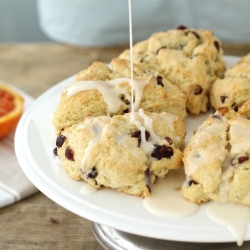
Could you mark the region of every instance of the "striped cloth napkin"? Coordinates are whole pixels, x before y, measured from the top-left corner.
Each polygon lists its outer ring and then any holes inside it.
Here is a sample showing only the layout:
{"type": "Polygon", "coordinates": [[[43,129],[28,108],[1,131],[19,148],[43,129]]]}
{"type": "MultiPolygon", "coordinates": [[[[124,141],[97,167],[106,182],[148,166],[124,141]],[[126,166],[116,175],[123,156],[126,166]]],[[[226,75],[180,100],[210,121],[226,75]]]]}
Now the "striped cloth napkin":
{"type": "MultiPolygon", "coordinates": [[[[38,191],[36,187],[31,183],[23,172],[18,162],[15,154],[14,145],[14,140],[15,130],[9,136],[0,139],[0,208],[14,203],[38,191]]],[[[29,96],[25,93],[15,88],[24,98],[24,109],[25,111],[32,102],[33,102],[33,98],[29,96]]]]}

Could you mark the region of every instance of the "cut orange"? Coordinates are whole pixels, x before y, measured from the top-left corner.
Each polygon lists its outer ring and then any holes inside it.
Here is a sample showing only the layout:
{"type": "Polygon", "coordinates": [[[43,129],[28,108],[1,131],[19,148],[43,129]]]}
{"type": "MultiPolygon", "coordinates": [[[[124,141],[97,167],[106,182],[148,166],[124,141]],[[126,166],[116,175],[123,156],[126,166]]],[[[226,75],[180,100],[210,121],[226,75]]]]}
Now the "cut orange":
{"type": "Polygon", "coordinates": [[[0,82],[0,138],[1,138],[7,135],[14,130],[18,123],[21,117],[23,110],[23,99],[18,92],[17,92],[7,85],[0,82]]]}

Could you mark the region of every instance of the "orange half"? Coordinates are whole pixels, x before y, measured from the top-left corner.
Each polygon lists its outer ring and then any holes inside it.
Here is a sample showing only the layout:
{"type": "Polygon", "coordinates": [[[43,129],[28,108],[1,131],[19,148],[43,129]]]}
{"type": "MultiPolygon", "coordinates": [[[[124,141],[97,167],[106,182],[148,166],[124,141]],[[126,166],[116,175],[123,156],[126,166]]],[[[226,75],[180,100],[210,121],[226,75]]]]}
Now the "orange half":
{"type": "Polygon", "coordinates": [[[20,94],[7,85],[4,84],[0,82],[0,138],[1,138],[7,135],[13,131],[17,125],[20,119],[23,112],[23,99],[20,95],[20,94]]]}

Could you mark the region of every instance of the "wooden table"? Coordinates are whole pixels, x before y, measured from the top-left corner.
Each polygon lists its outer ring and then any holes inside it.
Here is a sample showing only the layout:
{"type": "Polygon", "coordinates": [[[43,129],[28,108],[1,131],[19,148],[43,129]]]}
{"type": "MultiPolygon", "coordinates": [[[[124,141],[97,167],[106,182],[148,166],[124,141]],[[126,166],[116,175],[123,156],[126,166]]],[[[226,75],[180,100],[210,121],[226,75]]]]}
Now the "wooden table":
{"type": "MultiPolygon", "coordinates": [[[[95,239],[92,233],[89,221],[74,214],[66,210],[52,201],[40,192],[13,205],[0,209],[0,250],[7,250],[13,249],[28,250],[101,250],[102,248],[95,239]]],[[[11,84],[21,89],[30,95],[36,98],[53,85],[87,67],[95,60],[97,60],[108,63],[113,58],[129,46],[111,48],[93,49],[89,49],[56,44],[20,44],[6,45],[2,44],[0,47],[0,79],[11,84]]],[[[169,249],[216,249],[227,250],[238,249],[235,243],[219,244],[198,244],[169,241],[169,249]]],[[[225,54],[230,55],[242,56],[250,52],[250,45],[244,45],[226,44],[224,47],[225,54]]],[[[245,242],[241,249],[250,249],[250,242],[245,242]]]]}

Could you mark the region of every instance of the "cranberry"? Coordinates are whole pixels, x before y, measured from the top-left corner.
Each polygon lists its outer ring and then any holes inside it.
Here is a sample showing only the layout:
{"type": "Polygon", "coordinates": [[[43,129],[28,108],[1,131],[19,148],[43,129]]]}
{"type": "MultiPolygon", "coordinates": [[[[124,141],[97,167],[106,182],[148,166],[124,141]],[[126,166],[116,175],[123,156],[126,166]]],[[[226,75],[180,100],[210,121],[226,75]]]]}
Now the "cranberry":
{"type": "Polygon", "coordinates": [[[62,147],[63,143],[65,142],[66,138],[64,135],[59,135],[57,138],[56,143],[56,145],[58,148],[62,147]]]}
{"type": "Polygon", "coordinates": [[[220,99],[222,103],[225,103],[225,100],[229,97],[227,96],[220,96],[220,99]]]}
{"type": "Polygon", "coordinates": [[[162,76],[157,76],[157,84],[162,86],[163,88],[164,86],[164,84],[162,82],[162,76]]]}
{"type": "Polygon", "coordinates": [[[217,119],[220,120],[221,120],[221,116],[219,115],[213,115],[212,117],[217,119]]]}
{"type": "Polygon", "coordinates": [[[74,154],[71,148],[69,147],[67,147],[65,153],[65,157],[69,160],[74,161],[74,154]]]}
{"type": "Polygon", "coordinates": [[[151,156],[158,159],[159,160],[161,160],[163,158],[171,158],[171,157],[173,154],[173,149],[171,147],[164,145],[156,145],[156,147],[155,148],[151,154],[151,156]]]}
{"type": "Polygon", "coordinates": [[[190,180],[188,184],[189,184],[189,186],[195,185],[199,184],[194,180],[190,180]]]}
{"type": "Polygon", "coordinates": [[[178,45],[176,49],[180,50],[184,50],[183,49],[185,45],[179,44],[181,45],[178,45]]]}
{"type": "Polygon", "coordinates": [[[125,95],[121,95],[120,99],[123,100],[121,101],[128,105],[130,104],[130,100],[129,102],[126,98],[125,100],[125,95]]]}
{"type": "Polygon", "coordinates": [[[149,192],[151,192],[151,188],[150,177],[150,172],[149,168],[147,168],[144,173],[145,177],[146,185],[148,188],[149,192]]]}
{"type": "Polygon", "coordinates": [[[126,110],[123,110],[122,114],[124,114],[129,113],[129,109],[124,109],[126,110]]]}
{"type": "Polygon", "coordinates": [[[149,139],[150,135],[151,134],[147,131],[145,131],[145,135],[146,141],[149,139]]]}
{"type": "Polygon", "coordinates": [[[56,149],[55,147],[53,151],[54,155],[58,156],[56,155],[58,155],[57,150],[57,146],[56,149]]]}
{"type": "Polygon", "coordinates": [[[187,27],[183,25],[179,25],[177,28],[178,30],[182,30],[189,29],[187,27]]]}
{"type": "Polygon", "coordinates": [[[202,93],[203,89],[200,85],[196,85],[196,88],[194,94],[196,95],[200,95],[202,93]]]}
{"type": "Polygon", "coordinates": [[[230,106],[233,107],[235,112],[238,112],[239,107],[234,105],[236,105],[236,103],[234,101],[233,104],[230,106]]]}
{"type": "Polygon", "coordinates": [[[173,143],[172,139],[169,137],[165,137],[165,140],[168,141],[169,145],[172,145],[173,143]]]}
{"type": "Polygon", "coordinates": [[[244,162],[249,160],[249,157],[247,156],[241,156],[236,159],[235,158],[231,160],[230,164],[231,166],[235,166],[235,164],[240,164],[244,163],[244,162]]]}
{"type": "Polygon", "coordinates": [[[165,46],[163,46],[159,48],[156,52],[157,55],[161,49],[166,49],[168,47],[165,46]]]}
{"type": "Polygon", "coordinates": [[[98,174],[98,173],[95,167],[93,167],[90,173],[89,172],[87,176],[89,177],[87,178],[95,178],[98,174]]]}
{"type": "Polygon", "coordinates": [[[141,132],[142,131],[138,130],[136,131],[132,134],[132,138],[133,137],[137,138],[141,140],[141,132]]]}
{"type": "Polygon", "coordinates": [[[61,135],[61,134],[64,130],[64,129],[63,127],[60,131],[59,135],[61,135]]]}
{"type": "Polygon", "coordinates": [[[238,159],[238,163],[242,164],[243,163],[249,159],[249,157],[245,156],[240,156],[238,159]]]}
{"type": "Polygon", "coordinates": [[[192,35],[193,33],[197,39],[200,39],[200,36],[198,35],[199,34],[193,31],[191,31],[192,35]]]}
{"type": "MultiPolygon", "coordinates": [[[[141,141],[141,132],[142,131],[139,130],[135,131],[132,135],[132,137],[134,137],[138,139],[138,147],[140,145],[141,141]]],[[[150,136],[150,133],[149,132],[145,130],[145,134],[146,142],[150,136]]]]}
{"type": "Polygon", "coordinates": [[[232,159],[230,162],[231,167],[232,166],[235,166],[234,160],[236,159],[232,159]]]}
{"type": "Polygon", "coordinates": [[[218,41],[214,41],[214,45],[216,48],[218,52],[220,49],[220,45],[218,41]]]}
{"type": "Polygon", "coordinates": [[[188,31],[184,34],[188,35],[188,33],[192,33],[197,39],[200,39],[200,36],[198,35],[199,34],[194,31],[188,31]]]}

